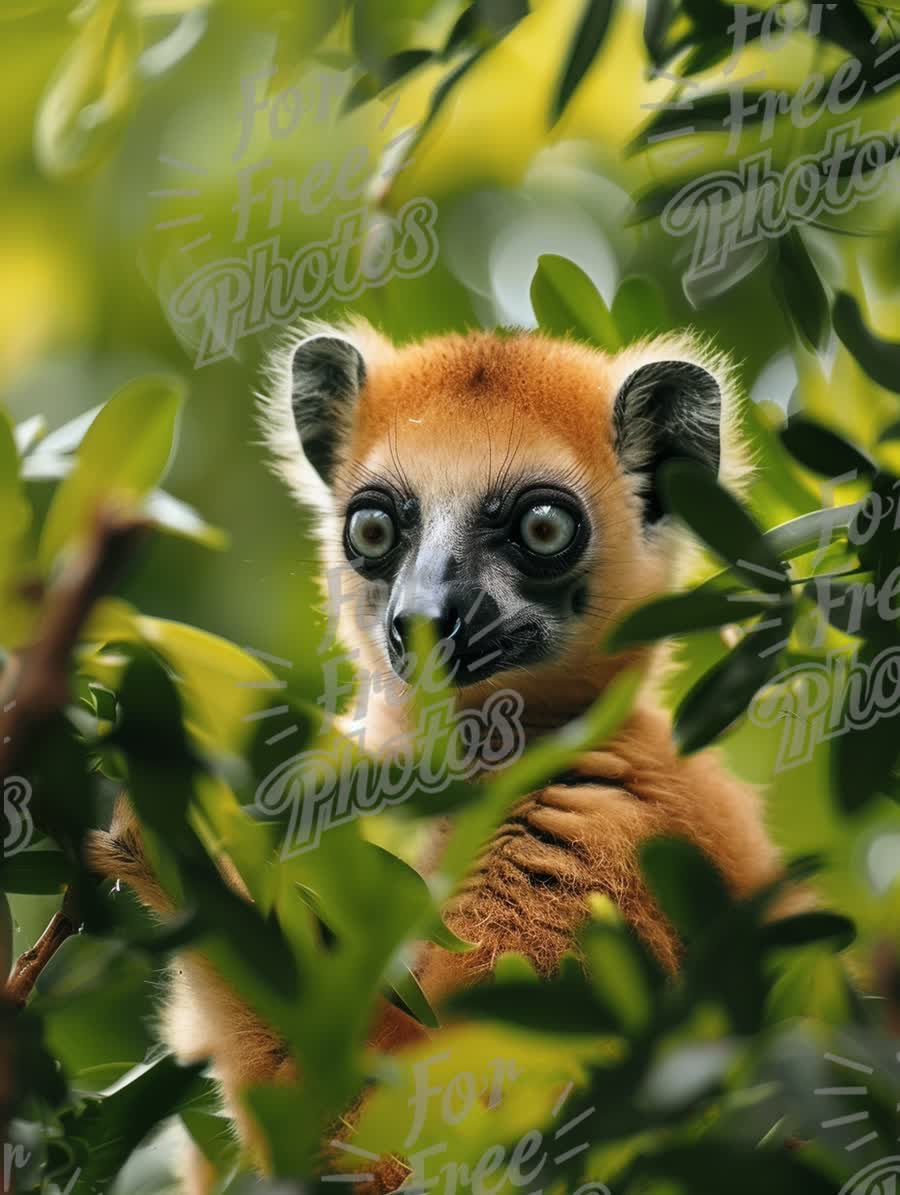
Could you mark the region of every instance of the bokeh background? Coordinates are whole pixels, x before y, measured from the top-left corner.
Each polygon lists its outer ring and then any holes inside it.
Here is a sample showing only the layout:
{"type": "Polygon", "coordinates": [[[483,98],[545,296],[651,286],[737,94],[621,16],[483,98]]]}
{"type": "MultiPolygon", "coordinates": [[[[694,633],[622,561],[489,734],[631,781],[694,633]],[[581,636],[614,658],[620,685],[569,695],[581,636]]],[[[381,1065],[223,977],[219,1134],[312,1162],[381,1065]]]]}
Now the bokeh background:
{"type": "MultiPolygon", "coordinates": [[[[92,411],[123,383],[148,371],[179,373],[190,388],[168,490],[228,537],[225,547],[173,535],[155,535],[122,594],[147,614],[189,623],[293,663],[293,676],[320,691],[322,625],[308,521],[268,471],[255,420],[255,397],[278,327],[238,338],[231,356],[197,368],[197,338],[167,315],[176,288],[204,265],[242,256],[249,245],[277,234],[283,258],[330,234],[336,218],[361,202],[332,195],[317,214],[302,213],[288,188],[357,154],[371,211],[395,212],[408,200],[427,196],[437,207],[438,261],[425,275],[370,288],[349,305],[398,340],[481,325],[537,326],[528,291],[540,255],[553,253],[578,262],[610,306],[622,279],[641,273],[659,285],[665,329],[693,326],[732,356],[748,399],[744,422],[757,470],[747,498],[767,529],[824,504],[819,482],[790,460],[775,435],[789,411],[804,408],[868,447],[895,411],[897,398],[871,380],[834,336],[813,350],[785,309],[778,254],[763,240],[701,286],[685,281],[690,242],[668,237],[657,219],[633,220],[635,198],[684,177],[686,147],[693,176],[735,161],[760,146],[758,126],[746,128],[735,151],[723,129],[647,146],[633,140],[677,85],[649,69],[642,0],[616,5],[603,47],[558,121],[549,117],[560,71],[584,6],[577,0],[534,0],[507,34],[478,57],[429,119],[436,91],[454,62],[427,56],[393,88],[379,89],[371,81],[397,54],[441,49],[464,8],[454,0],[363,0],[353,18],[336,0],[307,0],[289,7],[272,0],[88,0],[78,5],[9,0],[0,16],[0,172],[3,188],[0,234],[0,387],[15,423],[42,414],[52,430],[92,411]],[[251,165],[260,199],[241,228],[241,171],[251,165]],[[247,96],[256,102],[251,139],[242,147],[247,96]],[[276,113],[276,95],[293,90],[291,101],[276,113]]],[[[824,853],[824,893],[859,924],[861,953],[897,928],[900,917],[900,809],[886,796],[849,821],[837,813],[828,782],[826,745],[803,766],[775,773],[780,734],[742,722],[721,744],[737,773],[767,787],[774,836],[790,854],[824,853]]],[[[882,337],[900,337],[900,206],[896,182],[824,227],[803,228],[805,242],[827,289],[851,289],[882,337]]],[[[53,1048],[77,1068],[109,1056],[110,1034],[123,1056],[139,1057],[151,1038],[149,973],[130,963],[92,1006],[91,1030],[76,1002],[50,1017],[53,1048]]],[[[830,71],[847,53],[841,47],[799,31],[718,61],[693,76],[702,92],[763,70],[766,86],[794,91],[813,70],[830,71]]],[[[719,632],[704,632],[681,645],[669,690],[673,701],[726,649],[719,632]]],[[[769,141],[780,165],[819,148],[839,117],[826,114],[806,130],[780,118],[769,141]]],[[[54,897],[16,897],[16,947],[30,945],[54,908],[54,897]]],[[[898,114],[894,91],[855,111],[865,130],[890,130],[898,114]]],[[[56,481],[43,476],[27,483],[41,522],[56,481]]],[[[348,306],[331,301],[314,313],[328,320],[348,306]]],[[[486,15],[503,26],[503,5],[485,5],[486,15]]]]}

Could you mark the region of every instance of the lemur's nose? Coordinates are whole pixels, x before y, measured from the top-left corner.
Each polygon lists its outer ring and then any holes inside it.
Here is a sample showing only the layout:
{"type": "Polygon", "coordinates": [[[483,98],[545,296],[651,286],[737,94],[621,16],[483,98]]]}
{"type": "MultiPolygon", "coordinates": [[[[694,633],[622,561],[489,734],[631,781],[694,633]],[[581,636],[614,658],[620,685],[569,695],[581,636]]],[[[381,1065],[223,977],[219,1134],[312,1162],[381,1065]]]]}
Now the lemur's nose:
{"type": "Polygon", "coordinates": [[[459,608],[452,601],[443,606],[405,610],[394,615],[391,621],[389,632],[391,644],[398,653],[405,654],[411,650],[412,644],[413,627],[416,619],[425,619],[431,622],[438,640],[452,642],[455,654],[463,651],[466,643],[466,632],[465,621],[459,608]]]}

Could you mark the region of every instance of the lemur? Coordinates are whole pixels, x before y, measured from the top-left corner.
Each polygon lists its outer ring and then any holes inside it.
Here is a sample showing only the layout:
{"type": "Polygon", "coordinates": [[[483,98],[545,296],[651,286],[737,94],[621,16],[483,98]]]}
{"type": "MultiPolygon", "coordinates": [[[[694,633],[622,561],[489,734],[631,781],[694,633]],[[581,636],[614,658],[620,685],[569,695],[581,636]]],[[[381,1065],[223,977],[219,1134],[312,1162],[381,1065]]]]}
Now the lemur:
{"type": "MultiPolygon", "coordinates": [[[[757,793],[734,779],[710,753],[679,757],[654,681],[655,648],[605,655],[602,641],[624,611],[664,591],[678,578],[680,538],[661,502],[656,475],[667,459],[687,457],[730,482],[740,461],[734,390],[727,362],[690,338],[666,337],[635,345],[616,355],[532,332],[484,332],[442,336],[397,348],[363,321],[336,328],[309,326],[275,358],[264,416],[275,466],[300,501],[316,510],[323,565],[339,574],[372,615],[363,625],[345,601],[336,615],[340,637],[370,673],[404,673],[415,616],[429,620],[450,652],[450,673],[459,709],[476,709],[500,687],[520,693],[525,738],[539,737],[584,712],[626,666],[644,663],[648,678],[632,713],[613,741],[576,759],[564,783],[551,783],[518,802],[445,911],[449,928],[478,947],[461,955],[426,945],[416,973],[431,1002],[490,973],[501,952],[520,951],[544,974],[552,973],[587,913],[587,894],[605,893],[669,971],[678,966],[679,943],[644,886],[637,858],[639,844],[658,833],[686,837],[706,851],[736,895],[747,895],[779,874],[780,859],[766,832],[757,793]]],[[[294,1075],[277,1039],[201,958],[188,954],[177,962],[164,1035],[180,1058],[211,1057],[242,1136],[253,1145],[253,1128],[239,1108],[238,1093],[247,1084],[294,1075]]],[[[158,913],[167,905],[144,859],[134,818],[123,803],[109,833],[95,837],[90,856],[101,874],[123,879],[158,913]]],[[[364,745],[374,751],[407,729],[408,709],[375,693],[370,696],[364,745]]],[[[388,1004],[372,1039],[383,1048],[400,1048],[417,1034],[388,1004]]],[[[199,1172],[191,1190],[204,1190],[199,1172]]]]}

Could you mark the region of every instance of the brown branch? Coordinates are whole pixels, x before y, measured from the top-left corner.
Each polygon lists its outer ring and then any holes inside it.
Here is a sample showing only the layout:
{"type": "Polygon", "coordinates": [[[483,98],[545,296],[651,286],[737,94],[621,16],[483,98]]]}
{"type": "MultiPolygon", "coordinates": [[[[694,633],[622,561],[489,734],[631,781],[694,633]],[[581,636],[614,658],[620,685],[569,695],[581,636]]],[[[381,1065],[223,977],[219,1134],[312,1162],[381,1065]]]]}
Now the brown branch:
{"type": "Polygon", "coordinates": [[[71,889],[67,889],[61,910],[56,913],[35,945],[20,956],[7,983],[7,996],[16,1008],[24,1008],[37,979],[56,952],[68,938],[78,933],[79,927],[71,889]]]}
{"type": "Polygon", "coordinates": [[[36,639],[20,658],[7,667],[0,699],[0,777],[8,776],[23,751],[28,738],[35,728],[65,706],[69,698],[69,662],[80,633],[95,603],[110,587],[148,525],[143,519],[102,511],[98,514],[94,532],[86,548],[65,570],[59,583],[50,591],[36,639]]]}
{"type": "MultiPolygon", "coordinates": [[[[6,667],[0,698],[0,779],[9,776],[17,761],[24,756],[29,740],[36,730],[65,706],[69,699],[69,672],[71,656],[95,603],[111,586],[148,526],[145,520],[108,511],[100,511],[92,535],[84,551],[69,564],[57,585],[50,591],[34,643],[6,667]]],[[[80,920],[72,892],[67,889],[60,912],[55,915],[34,947],[19,958],[6,987],[6,995],[18,1009],[24,1006],[40,973],[66,939],[79,931],[80,920]]]]}

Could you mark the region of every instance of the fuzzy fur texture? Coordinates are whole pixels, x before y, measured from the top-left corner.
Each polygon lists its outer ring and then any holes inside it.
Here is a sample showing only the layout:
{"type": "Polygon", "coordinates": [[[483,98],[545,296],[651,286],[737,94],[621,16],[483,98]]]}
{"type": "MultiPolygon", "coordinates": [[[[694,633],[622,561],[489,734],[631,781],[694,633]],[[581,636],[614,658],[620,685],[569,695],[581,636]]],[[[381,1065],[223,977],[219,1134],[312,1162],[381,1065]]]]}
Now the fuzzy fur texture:
{"type": "MultiPolygon", "coordinates": [[[[524,728],[531,739],[583,713],[622,668],[641,660],[651,676],[655,653],[646,649],[609,659],[597,647],[625,610],[677,584],[685,538],[664,524],[648,530],[642,519],[642,483],[625,469],[617,454],[613,404],[627,378],[648,363],[677,360],[696,364],[715,376],[722,397],[720,477],[736,485],[747,469],[738,439],[734,383],[726,360],[692,337],[661,337],[611,357],[581,345],[532,334],[477,333],[441,337],[397,349],[362,321],[336,330],[312,324],[284,342],[273,358],[261,413],[274,466],[300,502],[316,511],[323,566],[337,572],[365,604],[364,583],[346,564],[342,543],[343,507],[363,479],[390,474],[435,506],[451,509],[491,481],[523,468],[565,477],[587,505],[593,530],[587,556],[592,601],[554,658],[527,670],[502,672],[459,693],[459,708],[478,708],[498,688],[514,688],[524,699],[524,728]],[[310,335],[340,335],[357,348],[365,364],[365,382],[354,405],[342,409],[330,488],[304,457],[295,418],[292,360],[297,344],[310,335]]],[[[734,892],[745,895],[776,877],[780,860],[766,833],[757,794],[731,777],[710,753],[684,760],[674,751],[669,723],[648,683],[631,717],[614,741],[572,763],[578,782],[547,787],[525,798],[508,818],[447,910],[448,923],[460,936],[481,944],[472,954],[454,955],[429,946],[416,969],[428,997],[438,1003],[447,992],[490,973],[497,955],[508,950],[523,952],[544,974],[552,971],[586,913],[589,893],[605,892],[669,970],[677,968],[679,945],[643,885],[636,858],[638,844],[656,834],[682,835],[706,850],[734,892]]],[[[293,1077],[275,1038],[200,958],[188,955],[174,967],[173,994],[165,1017],[166,1037],[181,1058],[212,1056],[230,1108],[246,1083],[293,1077]]],[[[97,837],[91,851],[96,870],[132,883],[142,900],[165,913],[159,889],[142,859],[138,833],[125,810],[107,835],[97,837]]],[[[348,603],[341,603],[339,636],[375,677],[390,672],[382,635],[362,631],[348,603]]],[[[374,693],[366,722],[366,747],[371,750],[407,731],[406,710],[374,693]]],[[[386,1008],[372,1038],[386,1048],[399,1048],[421,1034],[406,1018],[386,1008]]],[[[403,1174],[392,1161],[377,1189],[388,1190],[403,1174]]],[[[253,1127],[238,1115],[239,1132],[253,1145],[253,1127]]],[[[197,1171],[194,1190],[204,1189],[197,1171]]]]}

